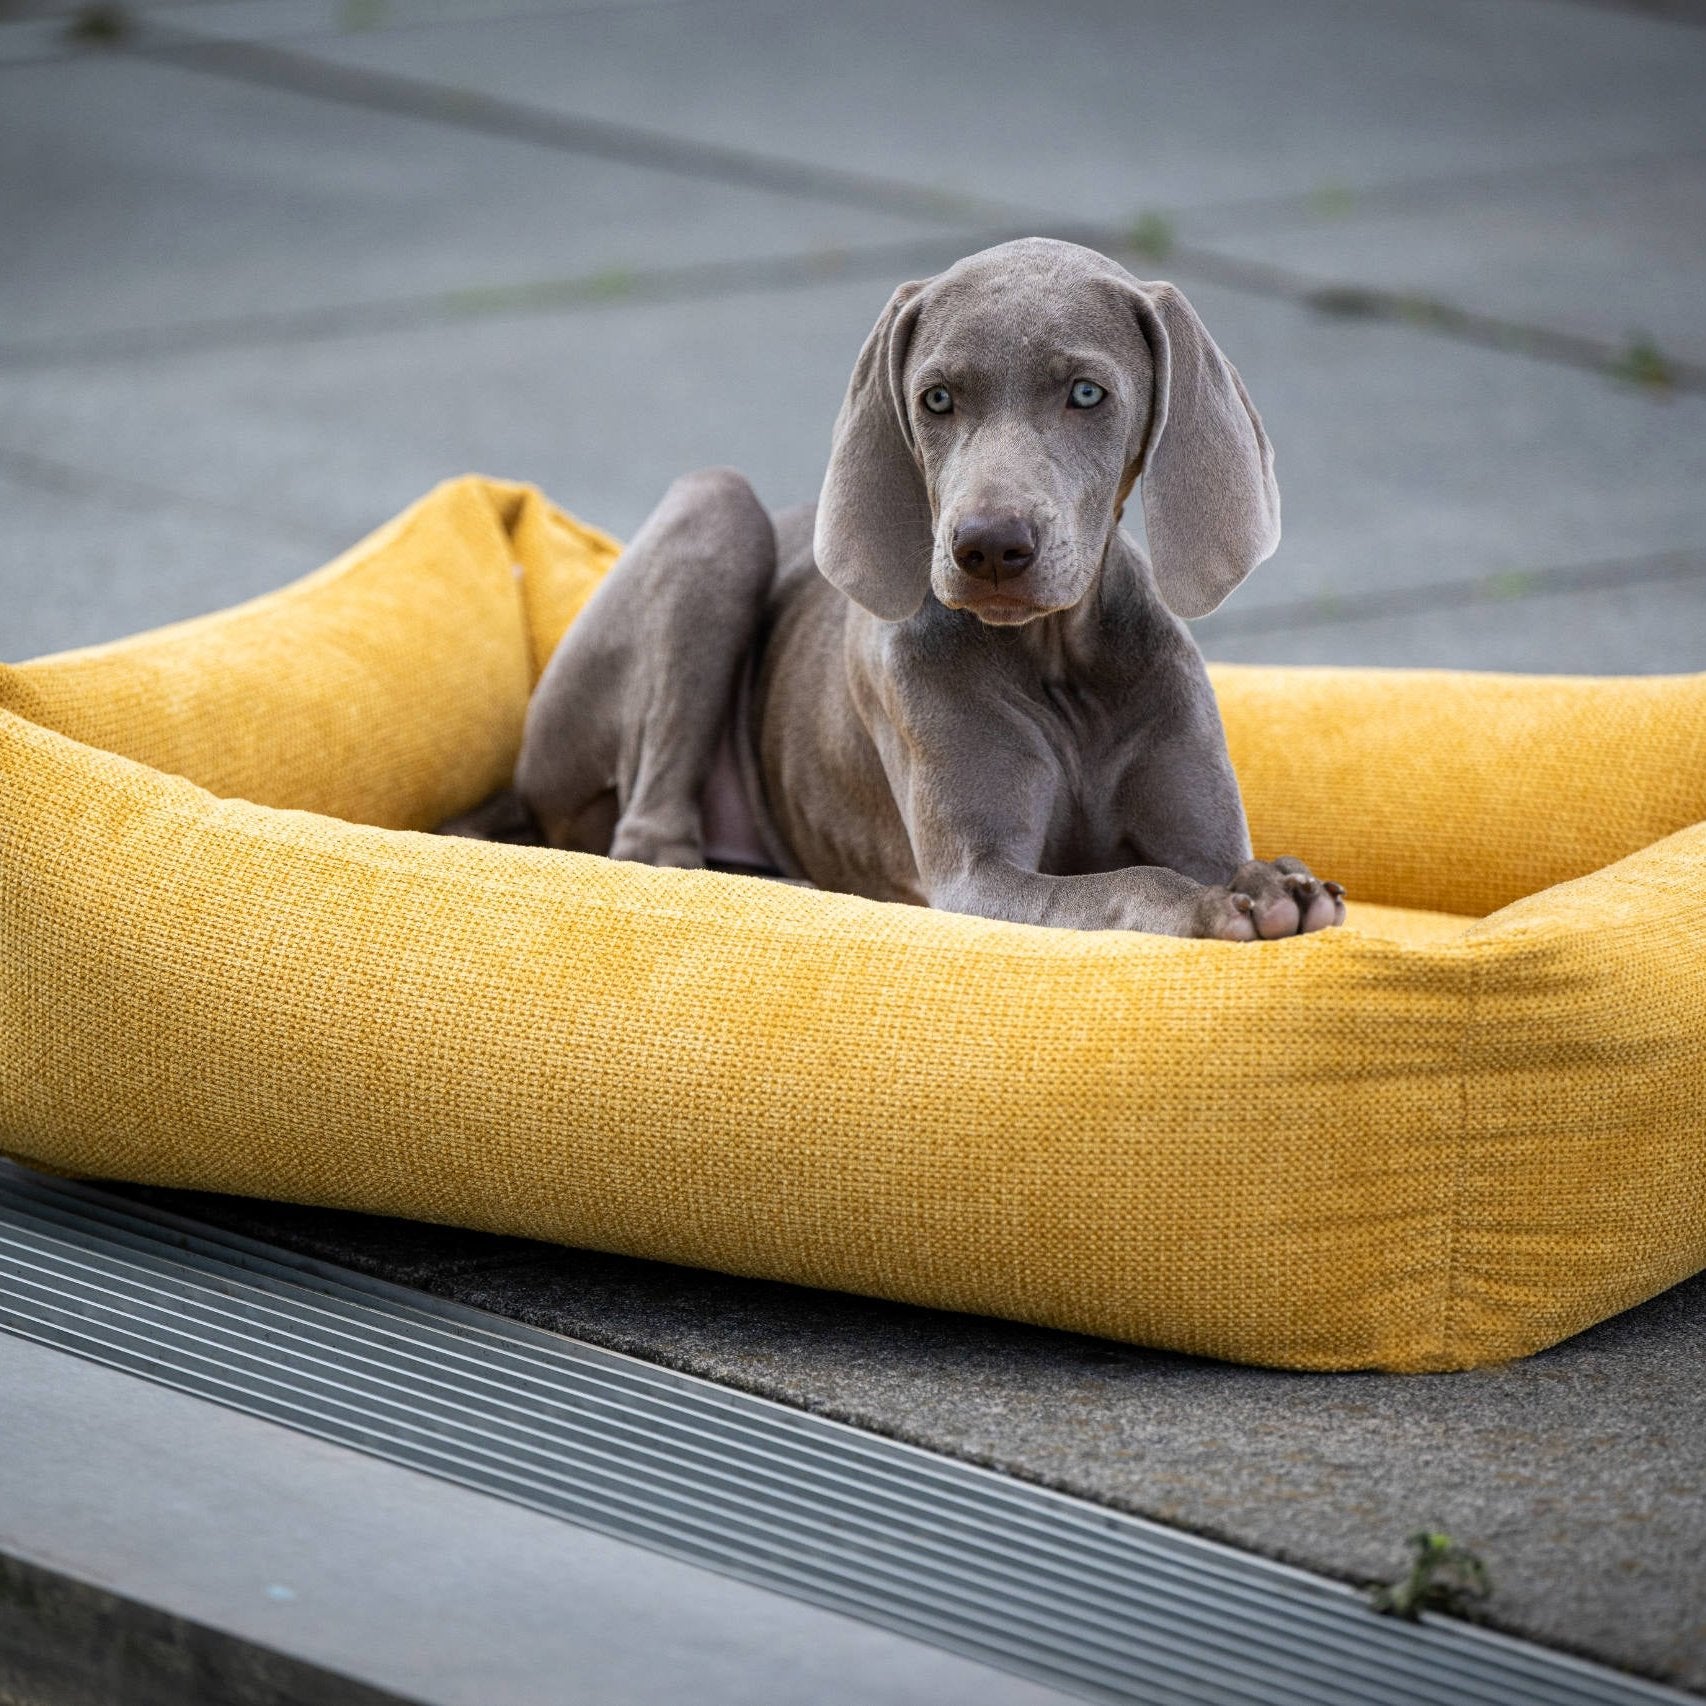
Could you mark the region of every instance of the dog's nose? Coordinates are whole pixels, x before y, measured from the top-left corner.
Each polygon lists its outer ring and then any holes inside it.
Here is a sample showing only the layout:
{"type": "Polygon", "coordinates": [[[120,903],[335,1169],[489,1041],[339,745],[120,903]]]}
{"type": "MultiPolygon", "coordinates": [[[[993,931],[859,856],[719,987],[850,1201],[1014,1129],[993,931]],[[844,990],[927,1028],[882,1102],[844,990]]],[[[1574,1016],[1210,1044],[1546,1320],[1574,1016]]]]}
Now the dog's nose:
{"type": "Polygon", "coordinates": [[[1001,580],[1017,577],[1033,562],[1036,546],[1035,534],[1029,522],[1016,513],[1002,516],[970,516],[957,525],[953,534],[952,555],[959,568],[972,577],[998,585],[1001,580]]]}

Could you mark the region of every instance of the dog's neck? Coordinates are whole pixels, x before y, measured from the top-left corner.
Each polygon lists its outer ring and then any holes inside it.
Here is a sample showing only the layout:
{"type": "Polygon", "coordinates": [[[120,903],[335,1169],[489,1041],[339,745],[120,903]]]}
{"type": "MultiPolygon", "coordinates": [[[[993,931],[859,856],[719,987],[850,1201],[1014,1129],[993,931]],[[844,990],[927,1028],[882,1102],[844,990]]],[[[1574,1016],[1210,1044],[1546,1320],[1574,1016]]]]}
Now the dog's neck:
{"type": "Polygon", "coordinates": [[[1007,642],[1024,648],[1043,680],[1061,681],[1084,677],[1090,664],[1107,649],[1109,626],[1126,627],[1133,609],[1160,603],[1148,561],[1135,541],[1116,526],[1110,533],[1097,574],[1086,594],[1075,604],[1012,629],[1000,631],[1007,642]]]}
{"type": "Polygon", "coordinates": [[[1159,595],[1149,561],[1137,542],[1117,527],[1109,535],[1100,564],[1088,592],[1075,604],[1016,626],[984,625],[970,610],[951,610],[928,592],[922,608],[906,625],[918,624],[917,633],[951,639],[954,644],[992,647],[1015,663],[1023,659],[1028,671],[1040,684],[1080,682],[1105,673],[1111,657],[1126,671],[1137,661],[1144,637],[1181,626],[1159,595]]]}
{"type": "Polygon", "coordinates": [[[1086,663],[1098,642],[1102,580],[1101,574],[1086,596],[1070,608],[1053,612],[1011,631],[1015,643],[1027,650],[1042,681],[1060,682],[1083,676],[1086,663]]]}

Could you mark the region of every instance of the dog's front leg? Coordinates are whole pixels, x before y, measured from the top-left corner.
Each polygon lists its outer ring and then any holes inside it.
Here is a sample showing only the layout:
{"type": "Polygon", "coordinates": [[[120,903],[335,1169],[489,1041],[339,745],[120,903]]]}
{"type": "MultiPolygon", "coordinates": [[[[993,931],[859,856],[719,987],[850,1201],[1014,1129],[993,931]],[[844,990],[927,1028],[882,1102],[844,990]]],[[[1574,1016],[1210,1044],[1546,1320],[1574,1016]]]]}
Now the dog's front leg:
{"type": "Polygon", "coordinates": [[[1174,654],[1164,713],[1151,718],[1127,748],[1115,782],[1114,818],[1126,843],[1142,849],[1144,857],[1205,884],[1190,934],[1241,940],[1307,934],[1345,922],[1344,888],[1317,878],[1299,858],[1253,859],[1248,828],[1218,709],[1206,672],[1194,648],[1174,654]]]}
{"type": "Polygon", "coordinates": [[[1009,921],[1094,930],[1126,930],[1178,936],[1237,935],[1237,920],[1245,915],[1232,895],[1162,866],[1142,866],[1076,875],[1054,875],[1040,869],[1059,779],[1046,749],[1017,746],[994,752],[985,736],[981,753],[956,751],[962,740],[977,740],[963,721],[954,720],[929,745],[904,736],[892,725],[873,731],[910,840],[922,897],[931,907],[1009,921]]]}
{"type": "Polygon", "coordinates": [[[992,849],[967,854],[953,869],[936,873],[924,882],[932,907],[1010,921],[1092,930],[1123,930],[1178,936],[1221,934],[1219,930],[1201,927],[1213,909],[1204,905],[1214,891],[1164,867],[1132,867],[1111,872],[1066,876],[1039,873],[992,849]]]}
{"type": "Polygon", "coordinates": [[[1166,935],[1239,941],[1299,933],[1299,921],[1324,902],[1326,923],[1342,921],[1343,907],[1333,885],[1322,885],[1299,860],[1247,861],[1223,884],[1203,884],[1163,866],[1131,866],[1112,871],[1063,876],[1038,872],[993,849],[972,852],[923,882],[931,905],[941,909],[1012,921],[1091,930],[1116,929],[1166,935]],[[1271,922],[1280,916],[1290,920],[1284,929],[1271,922]]]}
{"type": "Polygon", "coordinates": [[[1224,873],[1218,883],[1157,863],[1062,876],[1041,870],[1060,780],[1044,748],[1009,747],[973,765],[949,746],[933,755],[948,762],[922,761],[918,743],[897,739],[878,739],[910,839],[924,899],[935,908],[1012,921],[1088,930],[1123,930],[1175,936],[1247,941],[1318,927],[1344,917],[1336,885],[1321,885],[1298,860],[1259,861],[1249,858],[1240,811],[1237,815],[1235,850],[1218,859],[1191,861],[1199,874],[1224,873]],[[1328,908],[1324,919],[1312,917],[1317,900],[1328,908]]]}

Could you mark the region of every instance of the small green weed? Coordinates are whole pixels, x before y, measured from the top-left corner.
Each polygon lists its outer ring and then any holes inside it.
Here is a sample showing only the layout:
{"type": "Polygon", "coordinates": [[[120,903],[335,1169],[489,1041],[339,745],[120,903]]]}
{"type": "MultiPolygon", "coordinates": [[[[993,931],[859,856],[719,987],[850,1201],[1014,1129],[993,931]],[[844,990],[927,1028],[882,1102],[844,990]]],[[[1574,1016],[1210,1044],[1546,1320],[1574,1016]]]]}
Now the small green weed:
{"type": "Polygon", "coordinates": [[[1676,376],[1672,365],[1650,335],[1642,333],[1631,336],[1613,365],[1612,371],[1618,377],[1632,384],[1658,390],[1668,390],[1674,385],[1676,376]]]}
{"type": "Polygon", "coordinates": [[[629,268],[613,267],[597,272],[558,279],[539,280],[515,285],[472,286],[449,291],[436,298],[436,305],[447,315],[476,317],[545,311],[624,299],[637,291],[641,282],[639,275],[629,268]]]}
{"type": "Polygon", "coordinates": [[[1323,218],[1346,218],[1355,210],[1356,202],[1355,192],[1347,185],[1339,182],[1328,182],[1320,185],[1310,193],[1308,200],[1312,212],[1323,218]]]}
{"type": "Polygon", "coordinates": [[[1485,577],[1481,584],[1484,595],[1489,598],[1502,601],[1521,598],[1533,589],[1534,579],[1533,574],[1519,570],[1507,570],[1495,572],[1485,577]]]}
{"type": "Polygon", "coordinates": [[[620,300],[633,294],[638,287],[639,279],[632,269],[615,266],[588,275],[578,281],[580,294],[587,300],[600,301],[620,300]]]}
{"type": "Polygon", "coordinates": [[[1135,252],[1153,261],[1164,261],[1172,254],[1177,238],[1173,223],[1165,214],[1151,211],[1142,214],[1133,223],[1128,234],[1129,245],[1135,252]]]}
{"type": "Polygon", "coordinates": [[[1460,315],[1451,305],[1421,293],[1405,293],[1396,298],[1393,310],[1397,318],[1415,326],[1441,328],[1449,326],[1459,319],[1460,315]]]}
{"type": "Polygon", "coordinates": [[[1470,1615],[1491,1595],[1492,1583],[1486,1567],[1474,1552],[1439,1531],[1420,1531],[1409,1536],[1406,1543],[1414,1556],[1407,1573],[1396,1582],[1373,1589],[1371,1596],[1373,1610],[1414,1622],[1427,1610],[1461,1616],[1470,1615]]]}
{"type": "Polygon", "coordinates": [[[108,0],[97,0],[73,14],[65,26],[65,34],[72,41],[90,44],[112,44],[129,37],[133,28],[133,19],[125,8],[108,0]]]}

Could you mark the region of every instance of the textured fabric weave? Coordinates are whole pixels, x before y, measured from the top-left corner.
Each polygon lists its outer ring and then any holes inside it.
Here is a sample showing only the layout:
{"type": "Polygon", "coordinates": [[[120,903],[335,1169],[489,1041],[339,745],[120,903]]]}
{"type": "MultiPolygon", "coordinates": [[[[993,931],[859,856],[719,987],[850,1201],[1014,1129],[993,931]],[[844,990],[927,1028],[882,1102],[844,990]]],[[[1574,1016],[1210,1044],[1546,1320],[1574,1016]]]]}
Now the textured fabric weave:
{"type": "Polygon", "coordinates": [[[1706,679],[1567,681],[1375,671],[1216,670],[1258,847],[1302,853],[1353,887],[1352,927],[1292,941],[1241,945],[1013,926],[764,883],[412,834],[503,780],[535,672],[616,551],[527,489],[470,479],[449,484],[319,575],[250,606],[135,640],[0,671],[0,1148],[65,1171],[400,1214],[1025,1320],[1238,1360],[1306,1368],[1443,1369],[1508,1358],[1548,1345],[1706,1266],[1706,934],[1698,927],[1706,837],[1706,679]]]}

